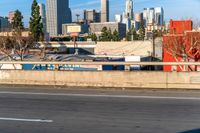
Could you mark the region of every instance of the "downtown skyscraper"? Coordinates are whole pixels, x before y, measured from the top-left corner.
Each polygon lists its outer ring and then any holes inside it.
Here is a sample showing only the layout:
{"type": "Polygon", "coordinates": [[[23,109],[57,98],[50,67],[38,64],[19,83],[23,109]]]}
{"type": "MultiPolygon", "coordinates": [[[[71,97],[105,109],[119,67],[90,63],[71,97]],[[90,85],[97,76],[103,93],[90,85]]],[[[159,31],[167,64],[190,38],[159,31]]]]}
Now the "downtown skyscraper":
{"type": "Polygon", "coordinates": [[[163,26],[164,24],[164,9],[161,7],[156,7],[155,9],[154,7],[155,13],[155,23],[156,25],[160,25],[163,26]]]}
{"type": "Polygon", "coordinates": [[[62,34],[62,24],[69,23],[73,22],[72,21],[71,9],[69,7],[69,0],[46,0],[46,16],[47,30],[47,34],[48,32],[50,36],[57,36],[61,34],[62,34]]]}
{"type": "Polygon", "coordinates": [[[157,7],[155,8],[144,8],[143,14],[144,20],[146,26],[149,25],[154,25],[163,26],[164,24],[164,9],[161,7],[157,7]]]}
{"type": "Polygon", "coordinates": [[[46,13],[45,4],[41,3],[38,3],[40,9],[39,12],[40,10],[41,21],[43,25],[43,31],[46,35],[46,13]]]}
{"type": "Polygon", "coordinates": [[[126,17],[131,19],[132,21],[133,19],[133,15],[134,17],[133,12],[133,1],[131,0],[126,0],[125,16],[126,16],[126,17]]]}
{"type": "Polygon", "coordinates": [[[101,0],[101,22],[109,22],[109,0],[101,0]]]}
{"type": "Polygon", "coordinates": [[[123,23],[126,24],[127,31],[129,31],[132,27],[134,17],[133,8],[133,0],[126,0],[125,9],[124,13],[123,14],[123,23]]]}

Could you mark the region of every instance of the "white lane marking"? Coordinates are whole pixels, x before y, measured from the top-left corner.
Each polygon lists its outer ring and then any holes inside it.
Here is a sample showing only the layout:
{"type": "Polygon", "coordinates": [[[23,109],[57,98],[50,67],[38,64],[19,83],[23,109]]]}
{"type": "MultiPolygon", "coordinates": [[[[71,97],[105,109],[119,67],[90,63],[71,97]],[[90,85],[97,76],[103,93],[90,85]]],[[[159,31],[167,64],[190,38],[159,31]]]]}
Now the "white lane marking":
{"type": "Polygon", "coordinates": [[[79,97],[94,97],[111,98],[123,98],[140,99],[170,99],[174,100],[172,99],[179,100],[200,100],[200,97],[181,97],[177,96],[179,97],[163,96],[145,96],[141,95],[137,96],[131,95],[115,95],[103,94],[105,95],[99,94],[83,94],[67,93],[44,93],[28,92],[14,92],[4,91],[0,91],[0,94],[4,94],[17,95],[32,95],[49,96],[62,96],[79,97]]]}
{"type": "Polygon", "coordinates": [[[0,117],[0,120],[5,121],[16,121],[29,122],[35,122],[48,123],[52,123],[53,121],[54,120],[49,120],[35,119],[24,119],[16,118],[12,118],[0,117]]]}

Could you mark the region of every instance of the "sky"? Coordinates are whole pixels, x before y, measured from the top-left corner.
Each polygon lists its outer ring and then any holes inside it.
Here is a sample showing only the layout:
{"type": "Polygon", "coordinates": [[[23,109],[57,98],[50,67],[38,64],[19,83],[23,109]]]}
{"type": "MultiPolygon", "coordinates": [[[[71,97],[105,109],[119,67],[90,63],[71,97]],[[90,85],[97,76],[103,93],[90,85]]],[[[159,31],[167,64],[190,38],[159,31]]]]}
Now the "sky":
{"type": "MultiPolygon", "coordinates": [[[[165,16],[165,20],[168,21],[171,19],[186,19],[191,18],[194,20],[200,20],[200,0],[133,0],[134,2],[134,12],[139,12],[143,10],[143,8],[152,7],[162,7],[164,8],[165,16]]],[[[0,16],[7,16],[8,12],[11,11],[18,9],[23,13],[25,26],[27,26],[29,20],[31,8],[32,0],[0,0],[0,16]]],[[[100,10],[100,1],[102,0],[69,0],[70,2],[70,7],[72,11],[73,19],[75,19],[75,14],[83,14],[83,10],[86,9],[93,9],[100,10]]],[[[110,20],[113,21],[114,19],[114,15],[117,14],[122,14],[125,9],[125,1],[127,0],[110,0],[110,20]]],[[[45,3],[45,0],[36,0],[40,3],[45,3]]]]}

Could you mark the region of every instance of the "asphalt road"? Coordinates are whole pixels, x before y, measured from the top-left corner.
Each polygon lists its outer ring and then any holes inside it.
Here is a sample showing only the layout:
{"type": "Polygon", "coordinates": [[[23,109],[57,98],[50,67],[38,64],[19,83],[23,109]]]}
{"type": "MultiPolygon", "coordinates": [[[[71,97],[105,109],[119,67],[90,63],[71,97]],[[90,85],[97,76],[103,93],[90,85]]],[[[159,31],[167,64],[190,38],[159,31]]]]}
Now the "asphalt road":
{"type": "Polygon", "coordinates": [[[128,91],[112,90],[108,91],[104,90],[59,90],[39,88],[40,89],[28,88],[8,88],[0,87],[0,133],[180,133],[184,132],[189,133],[200,133],[200,92],[196,91],[152,91],[140,90],[128,91]]]}

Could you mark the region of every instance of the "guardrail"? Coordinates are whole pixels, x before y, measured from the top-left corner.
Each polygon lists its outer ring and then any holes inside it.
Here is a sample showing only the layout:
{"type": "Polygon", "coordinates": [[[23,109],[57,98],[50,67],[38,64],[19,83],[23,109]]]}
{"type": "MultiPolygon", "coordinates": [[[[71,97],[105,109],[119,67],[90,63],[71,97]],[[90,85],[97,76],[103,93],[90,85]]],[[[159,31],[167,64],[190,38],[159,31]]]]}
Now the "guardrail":
{"type": "Polygon", "coordinates": [[[127,71],[136,70],[154,70],[161,71],[162,69],[162,67],[148,67],[151,66],[200,66],[200,62],[59,62],[51,61],[53,62],[41,61],[0,61],[0,69],[3,70],[11,69],[14,70],[18,69],[19,70],[95,70],[99,71],[110,70],[123,70],[127,71]],[[147,67],[149,68],[141,69],[143,67],[147,67]],[[33,65],[31,66],[26,66],[28,65],[33,65]],[[114,68],[110,68],[110,66],[112,67],[114,68]]]}
{"type": "Polygon", "coordinates": [[[55,65],[128,65],[126,66],[131,65],[139,65],[143,66],[141,65],[148,66],[159,66],[170,65],[175,66],[182,65],[180,66],[185,65],[186,65],[190,66],[188,65],[200,66],[200,62],[53,62],[39,61],[41,62],[35,61],[0,61],[0,64],[31,64],[35,65],[39,64],[44,65],[50,64],[55,65]]]}

